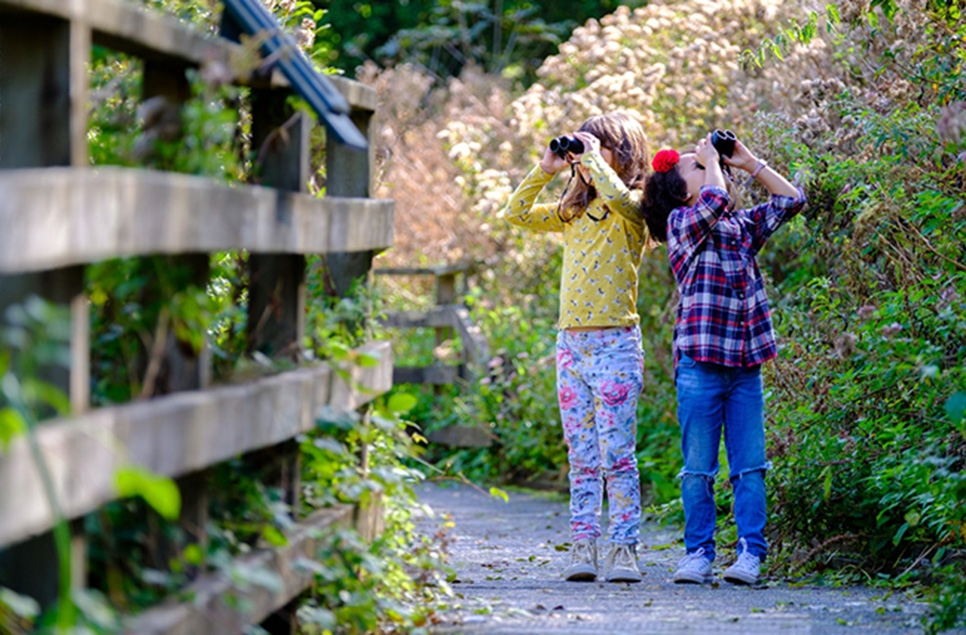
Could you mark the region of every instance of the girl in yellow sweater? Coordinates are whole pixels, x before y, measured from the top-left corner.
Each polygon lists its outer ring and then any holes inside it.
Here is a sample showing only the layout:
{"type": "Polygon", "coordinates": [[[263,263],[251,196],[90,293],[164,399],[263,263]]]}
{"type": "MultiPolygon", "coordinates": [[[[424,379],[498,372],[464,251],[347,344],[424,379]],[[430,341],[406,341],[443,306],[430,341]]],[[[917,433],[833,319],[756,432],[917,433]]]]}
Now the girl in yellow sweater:
{"type": "MultiPolygon", "coordinates": [[[[645,135],[639,123],[627,114],[615,113],[588,118],[575,134],[555,140],[512,195],[504,215],[510,223],[532,230],[562,233],[564,249],[557,342],[557,392],[570,467],[572,549],[570,563],[564,574],[567,580],[591,581],[597,578],[597,539],[601,536],[600,519],[604,482],[609,500],[608,551],[604,566],[605,579],[616,582],[634,582],[642,580],[635,560],[641,512],[639,476],[635,452],[637,397],[642,388],[643,357],[637,307],[638,273],[644,250],[652,233],[640,210],[641,191],[649,159],[645,135]],[[570,167],[570,182],[560,202],[536,203],[537,197],[558,172],[570,167]]],[[[653,232],[663,238],[664,227],[654,227],[653,232]]]]}

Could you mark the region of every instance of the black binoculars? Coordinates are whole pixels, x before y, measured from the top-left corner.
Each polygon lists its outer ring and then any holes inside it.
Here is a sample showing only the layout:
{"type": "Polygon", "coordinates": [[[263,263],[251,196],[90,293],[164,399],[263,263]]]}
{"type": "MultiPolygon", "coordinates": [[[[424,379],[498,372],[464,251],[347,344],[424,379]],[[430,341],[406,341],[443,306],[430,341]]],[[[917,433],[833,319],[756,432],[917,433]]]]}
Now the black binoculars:
{"type": "Polygon", "coordinates": [[[582,154],[585,150],[584,145],[578,138],[568,135],[565,135],[552,139],[549,145],[550,151],[561,158],[566,160],[568,153],[577,154],[582,154]]]}
{"type": "Polygon", "coordinates": [[[722,157],[730,157],[732,156],[737,138],[734,132],[730,130],[715,129],[711,135],[711,141],[713,146],[722,157]]]}

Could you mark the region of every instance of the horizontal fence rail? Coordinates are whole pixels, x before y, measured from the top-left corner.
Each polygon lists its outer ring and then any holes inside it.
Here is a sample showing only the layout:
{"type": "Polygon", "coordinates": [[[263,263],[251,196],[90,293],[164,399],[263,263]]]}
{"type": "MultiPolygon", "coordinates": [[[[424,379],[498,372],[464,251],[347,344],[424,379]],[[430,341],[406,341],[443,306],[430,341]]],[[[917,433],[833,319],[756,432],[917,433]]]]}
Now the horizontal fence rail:
{"type": "Polygon", "coordinates": [[[323,530],[351,526],[353,509],[347,505],[321,510],[311,515],[286,534],[287,546],[278,549],[263,550],[236,560],[237,566],[245,569],[269,572],[280,582],[277,589],[252,584],[243,590],[236,588],[224,576],[206,576],[192,584],[185,591],[195,599],[188,603],[169,602],[149,610],[125,622],[123,632],[127,635],[186,635],[232,633],[242,633],[246,624],[259,623],[275,611],[279,610],[311,584],[316,574],[305,562],[312,559],[325,544],[321,538],[323,530]],[[246,607],[239,611],[238,606],[246,607]]]}
{"type": "MultiPolygon", "coordinates": [[[[119,467],[137,465],[174,478],[221,462],[231,457],[280,443],[312,428],[325,406],[336,411],[352,411],[392,388],[392,355],[388,342],[379,342],[361,348],[359,352],[378,357],[378,365],[370,368],[352,367],[350,383],[326,365],[300,369],[243,384],[180,393],[128,405],[98,409],[80,417],[46,423],[37,431],[38,443],[43,450],[64,515],[68,518],[78,517],[117,497],[113,476],[119,467]]],[[[26,440],[22,438],[15,441],[0,459],[0,547],[49,529],[54,521],[26,440]]]]}
{"type": "Polygon", "coordinates": [[[201,177],[124,168],[81,169],[71,168],[27,169],[0,175],[0,274],[50,269],[115,257],[221,251],[244,249],[256,253],[321,254],[385,249],[393,246],[393,201],[361,198],[316,197],[257,186],[227,187],[201,177]]]}
{"type": "Polygon", "coordinates": [[[435,385],[450,384],[468,377],[468,365],[478,366],[487,362],[489,357],[488,343],[481,330],[473,321],[467,308],[457,303],[458,296],[456,284],[457,275],[467,276],[474,270],[474,266],[466,262],[432,267],[404,267],[375,269],[374,274],[382,276],[432,276],[436,282],[436,306],[426,311],[391,311],[378,318],[379,323],[385,327],[402,329],[431,328],[436,331],[436,344],[444,341],[448,333],[454,333],[459,337],[462,347],[461,366],[449,366],[436,364],[426,367],[395,367],[394,372],[394,383],[414,383],[435,385]]]}

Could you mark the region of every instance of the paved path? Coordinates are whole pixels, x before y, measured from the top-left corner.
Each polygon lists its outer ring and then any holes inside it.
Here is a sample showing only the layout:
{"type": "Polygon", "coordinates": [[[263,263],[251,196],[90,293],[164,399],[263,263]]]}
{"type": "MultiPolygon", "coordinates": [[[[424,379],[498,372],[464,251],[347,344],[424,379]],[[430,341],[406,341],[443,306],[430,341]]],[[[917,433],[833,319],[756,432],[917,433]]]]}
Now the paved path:
{"type": "MultiPolygon", "coordinates": [[[[465,486],[426,484],[419,489],[420,500],[440,515],[448,514],[453,523],[450,566],[455,570],[457,600],[439,616],[444,620],[432,632],[443,634],[574,634],[613,635],[624,633],[670,634],[699,633],[771,634],[776,633],[814,634],[868,632],[886,635],[922,632],[919,619],[927,607],[901,595],[860,587],[844,589],[793,586],[769,579],[760,588],[736,587],[724,582],[710,586],[676,585],[670,581],[672,568],[684,553],[677,533],[645,526],[638,560],[645,579],[641,584],[583,583],[563,581],[561,571],[570,554],[567,504],[511,491],[509,503],[465,486]]],[[[426,531],[437,529],[440,517],[419,520],[426,531]]]]}

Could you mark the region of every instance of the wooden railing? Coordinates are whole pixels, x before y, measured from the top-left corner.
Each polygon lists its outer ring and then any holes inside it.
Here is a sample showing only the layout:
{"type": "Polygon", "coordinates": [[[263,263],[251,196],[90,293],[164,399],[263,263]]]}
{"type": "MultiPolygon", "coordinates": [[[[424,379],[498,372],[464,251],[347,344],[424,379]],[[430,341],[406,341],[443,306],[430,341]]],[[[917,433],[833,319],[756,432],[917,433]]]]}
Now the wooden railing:
{"type": "MultiPolygon", "coordinates": [[[[393,203],[370,198],[373,153],[350,150],[329,139],[326,151],[327,197],[317,198],[307,194],[310,118],[287,111],[288,82],[272,72],[241,79],[251,87],[254,148],[285,123],[289,142],[262,153],[263,185],[221,185],[205,178],[138,169],[88,166],[88,65],[94,43],[143,59],[143,99],[160,95],[177,104],[187,99],[186,68],[216,61],[233,68],[246,53],[237,43],[204,35],[171,18],[149,13],[126,0],[0,0],[0,312],[35,295],[71,307],[70,368],[46,373],[70,397],[71,415],[43,422],[35,431],[61,512],[71,522],[74,587],[86,585],[86,540],[80,519],[118,496],[114,480],[118,467],[133,464],[176,479],[182,493],[182,524],[193,541],[204,543],[209,493],[205,471],[228,459],[258,451],[273,455],[274,472],[297,521],[284,548],[256,550],[240,562],[272,569],[283,583],[277,591],[254,587],[227,599],[225,579],[202,574],[189,591],[194,600],[163,605],[125,622],[129,633],[229,633],[263,621],[272,614],[290,615],[293,601],[311,583],[312,575],[291,563],[315,552],[320,527],[354,522],[370,537],[379,527],[370,511],[335,507],[299,520],[299,463],[296,436],[312,429],[322,407],[351,412],[392,387],[392,355],[388,343],[371,342],[361,349],[379,358],[376,367],[351,367],[348,376],[322,363],[235,385],[211,386],[210,358],[185,352],[169,332],[163,362],[174,370],[165,394],[123,405],[90,409],[90,304],[84,293],[84,266],[107,258],[166,255],[204,284],[208,274],[208,254],[218,251],[248,251],[248,350],[297,359],[305,336],[306,254],[325,254],[337,293],[369,270],[373,254],[392,246],[393,203]]],[[[50,604],[56,597],[56,560],[51,532],[55,519],[26,437],[18,437],[0,456],[0,584],[50,604]]],[[[376,101],[374,90],[349,80],[331,78],[351,106],[351,119],[369,140],[376,101]]]]}
{"type": "MultiPolygon", "coordinates": [[[[388,268],[374,270],[375,275],[392,276],[432,276],[435,281],[436,295],[436,306],[428,311],[402,311],[388,312],[378,320],[384,327],[401,329],[434,328],[437,346],[454,337],[459,337],[461,348],[459,363],[455,365],[437,362],[425,367],[395,366],[393,372],[393,384],[409,383],[431,385],[438,391],[441,385],[470,382],[483,374],[490,359],[488,342],[477,324],[473,321],[467,308],[459,303],[460,296],[465,294],[469,277],[476,271],[472,262],[432,267],[388,268]],[[462,293],[457,288],[457,280],[461,277],[462,293]]],[[[458,447],[489,447],[497,438],[481,425],[451,424],[428,433],[424,436],[430,443],[458,447]]]]}
{"type": "Polygon", "coordinates": [[[431,328],[435,330],[435,337],[437,346],[455,335],[459,336],[462,348],[459,365],[434,364],[426,367],[410,367],[396,366],[393,370],[393,382],[437,385],[455,383],[459,380],[468,380],[472,367],[488,362],[488,345],[478,326],[473,322],[466,307],[458,302],[457,278],[461,276],[465,287],[466,277],[472,273],[474,267],[468,262],[434,267],[388,268],[375,269],[374,274],[384,276],[432,276],[435,280],[436,306],[428,311],[400,311],[388,312],[378,320],[385,327],[402,329],[431,328]]]}

